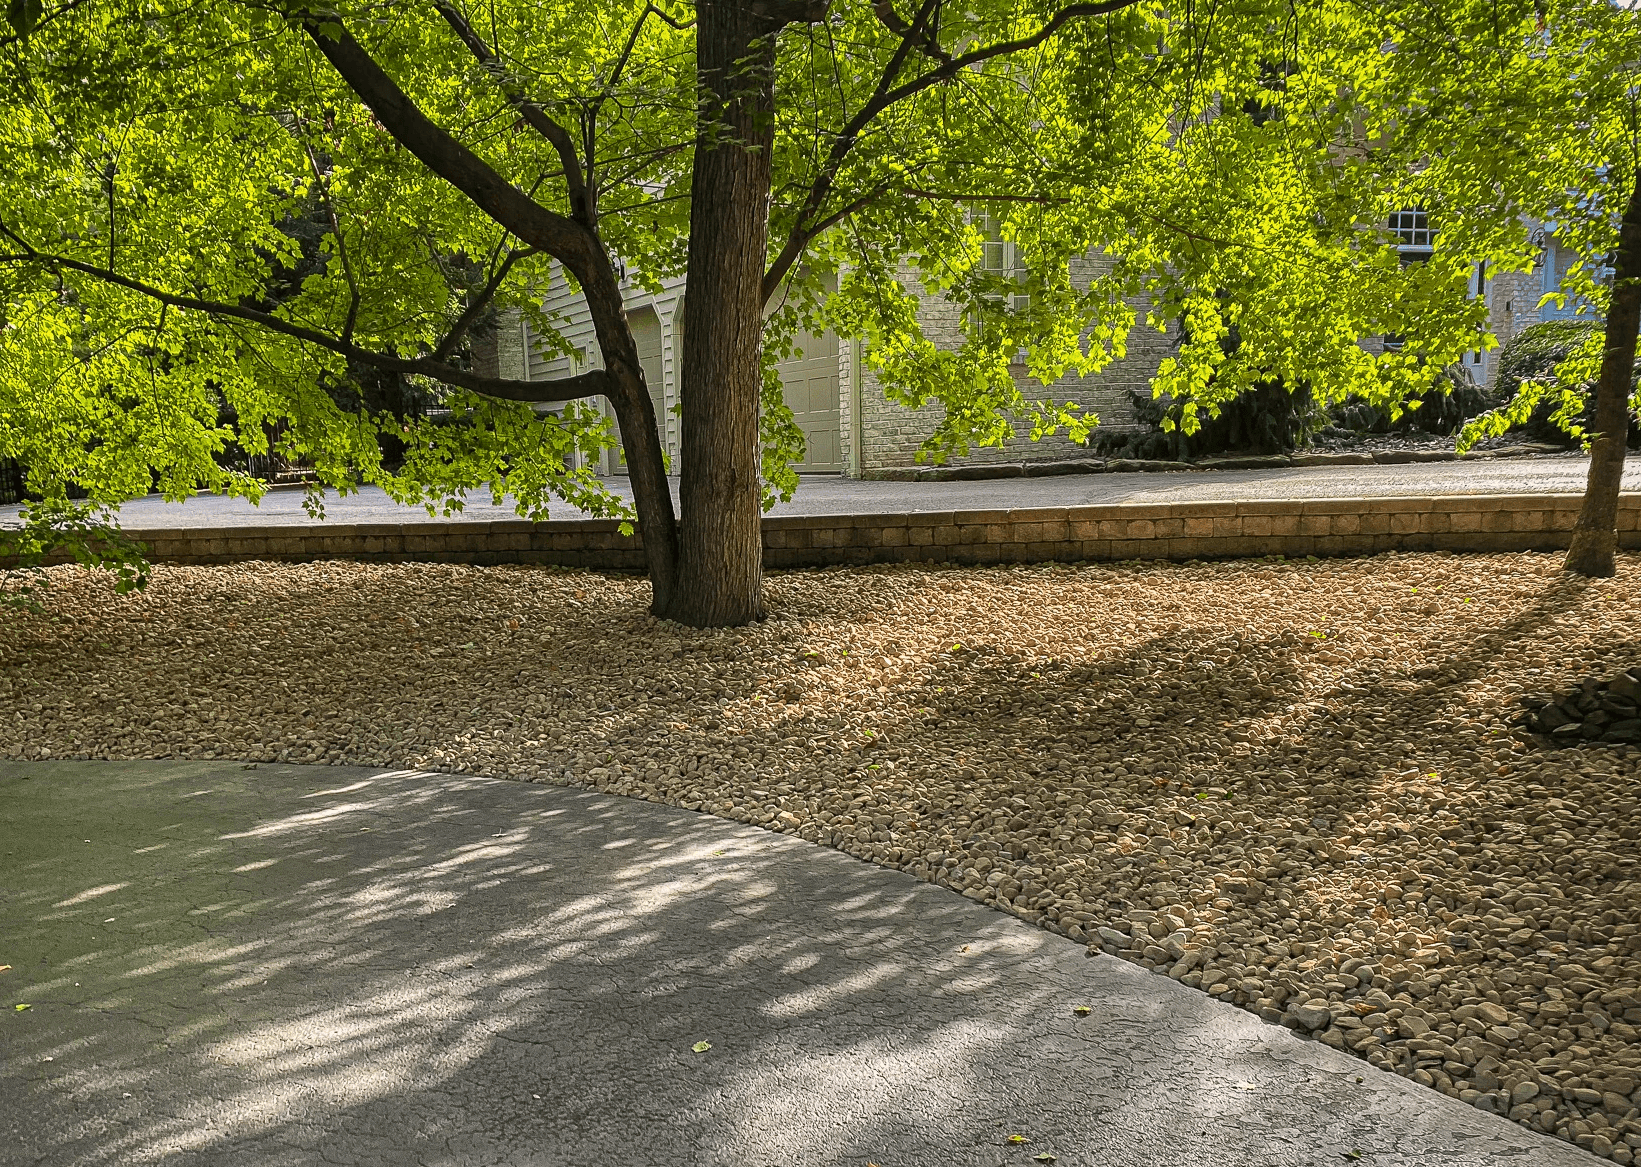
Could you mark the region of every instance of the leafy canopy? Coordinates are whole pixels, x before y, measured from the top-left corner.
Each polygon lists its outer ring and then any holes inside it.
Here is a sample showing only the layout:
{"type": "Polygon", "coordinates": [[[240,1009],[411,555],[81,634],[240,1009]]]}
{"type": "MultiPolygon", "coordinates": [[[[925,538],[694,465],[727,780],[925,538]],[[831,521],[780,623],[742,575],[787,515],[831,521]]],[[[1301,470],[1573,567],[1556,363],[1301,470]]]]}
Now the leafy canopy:
{"type": "MultiPolygon", "coordinates": [[[[103,503],[158,489],[176,498],[199,486],[255,498],[262,487],[235,458],[278,449],[339,490],[376,482],[404,501],[456,507],[468,491],[511,492],[523,514],[542,515],[555,497],[603,514],[630,514],[584,467],[611,436],[598,408],[572,401],[544,415],[474,364],[472,342],[505,309],[525,314],[550,346],[561,343],[539,305],[564,268],[505,229],[414,157],[330,67],[315,38],[351,34],[426,116],[544,208],[574,214],[563,154],[521,115],[523,101],[569,128],[601,241],[641,287],[681,273],[687,242],[692,151],[716,129],[697,126],[693,15],[687,4],[564,0],[345,5],[314,11],[230,0],[65,0],[49,8],[17,8],[0,54],[0,453],[28,464],[34,489],[58,494],[74,483],[103,503]],[[435,421],[360,388],[375,376],[433,395],[450,413],[435,421]],[[402,466],[384,463],[383,437],[404,448],[402,466]]],[[[1167,328],[1180,342],[1155,383],[1182,403],[1182,425],[1260,381],[1306,384],[1324,401],[1355,393],[1395,405],[1476,342],[1482,313],[1462,292],[1471,263],[1528,263],[1524,240],[1497,209],[1527,207],[1420,144],[1453,123],[1394,117],[1439,70],[1437,48],[1381,53],[1382,15],[1345,3],[1051,4],[1038,0],[976,0],[950,9],[834,0],[814,22],[789,24],[778,36],[767,362],[804,326],[861,338],[896,401],[945,409],[928,454],[938,458],[1017,432],[1083,434],[1097,419],[1050,389],[1066,373],[1091,374],[1122,356],[1133,327],[1167,328]],[[1404,269],[1379,223],[1411,199],[1457,215],[1479,205],[1495,216],[1473,231],[1449,219],[1433,263],[1404,269]],[[961,344],[930,334],[925,290],[961,305],[961,344]],[[1012,271],[990,265],[975,210],[982,207],[1020,258],[1012,271]],[[1402,351],[1370,356],[1358,340],[1390,330],[1408,337],[1402,351]]],[[[789,492],[801,441],[769,375],[764,394],[765,480],[789,492]]],[[[1569,191],[1596,172],[1569,164],[1540,173],[1569,191]]]]}

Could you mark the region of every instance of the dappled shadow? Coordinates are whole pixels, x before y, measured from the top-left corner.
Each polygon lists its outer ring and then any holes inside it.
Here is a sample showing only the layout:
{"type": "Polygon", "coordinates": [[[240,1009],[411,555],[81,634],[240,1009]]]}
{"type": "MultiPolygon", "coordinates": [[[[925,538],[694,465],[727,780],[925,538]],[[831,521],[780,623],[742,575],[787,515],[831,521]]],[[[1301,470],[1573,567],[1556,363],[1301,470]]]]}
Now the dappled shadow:
{"type": "Polygon", "coordinates": [[[1398,1164],[1463,1135],[1507,1133],[1465,1107],[1440,1115],[1409,1106],[1413,1088],[1388,1076],[1352,1083],[1354,1063],[1147,975],[897,874],[721,820],[602,795],[428,774],[177,763],[53,764],[0,770],[8,888],[3,911],[11,996],[33,1007],[7,1017],[0,1105],[11,1140],[39,1164],[592,1163],[1003,1162],[1010,1132],[1071,1163],[1151,1163],[1228,1151],[1235,1162],[1309,1163],[1318,1141],[1380,1152],[1398,1164]]]}

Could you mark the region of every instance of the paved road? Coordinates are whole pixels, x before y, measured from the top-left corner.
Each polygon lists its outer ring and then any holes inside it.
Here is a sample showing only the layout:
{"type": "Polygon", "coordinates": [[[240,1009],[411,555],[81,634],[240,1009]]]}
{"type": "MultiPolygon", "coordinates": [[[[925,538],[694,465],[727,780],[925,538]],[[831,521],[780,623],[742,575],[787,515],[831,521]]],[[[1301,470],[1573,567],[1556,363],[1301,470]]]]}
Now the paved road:
{"type": "Polygon", "coordinates": [[[210,762],[84,763],[0,764],[0,964],[0,1146],[0,1163],[46,1167],[93,1164],[260,1167],[314,1164],[547,1167],[1031,1166],[1045,1152],[1065,1167],[1336,1166],[1355,1148],[1369,1167],[1581,1167],[1596,1160],[1157,977],[934,887],[820,847],[702,815],[576,790],[415,773],[210,762]]]}
{"type": "MultiPolygon", "coordinates": [[[[1504,493],[1583,493],[1588,462],[1582,455],[1391,466],[1293,468],[1272,470],[1102,474],[1049,478],[910,483],[859,481],[830,476],[805,476],[793,501],[776,506],[775,515],[819,515],[1073,506],[1126,502],[1186,502],[1194,500],[1252,500],[1504,493]]],[[[130,529],[311,525],[300,490],[269,492],[259,507],[240,501],[204,495],[176,505],[151,497],[125,504],[121,523],[130,529]]],[[[429,522],[425,509],[398,506],[374,487],[345,498],[328,500],[326,521],[334,524],[429,522]]],[[[517,518],[510,504],[495,508],[486,495],[472,499],[465,510],[448,521],[489,521],[517,518]]],[[[1632,461],[1625,475],[1625,489],[1641,491],[1641,466],[1632,461]]],[[[615,492],[630,498],[625,477],[607,480],[615,492]]],[[[583,517],[572,507],[553,508],[554,518],[583,517]]],[[[0,507],[0,523],[16,511],[0,507]]]]}

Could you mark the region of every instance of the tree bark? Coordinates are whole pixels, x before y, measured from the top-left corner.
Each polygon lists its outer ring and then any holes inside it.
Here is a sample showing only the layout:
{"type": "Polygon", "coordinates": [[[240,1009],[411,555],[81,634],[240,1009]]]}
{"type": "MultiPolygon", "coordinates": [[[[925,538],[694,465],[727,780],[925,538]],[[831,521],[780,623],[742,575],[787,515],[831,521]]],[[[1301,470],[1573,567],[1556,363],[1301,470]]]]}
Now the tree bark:
{"type": "MultiPolygon", "coordinates": [[[[588,305],[606,370],[606,392],[619,421],[653,593],[651,611],[667,617],[674,601],[678,559],[678,532],[652,405],[624,310],[619,283],[596,225],[596,192],[585,190],[568,137],[536,110],[529,118],[559,148],[572,189],[573,218],[543,208],[446,131],[432,122],[335,18],[311,18],[303,26],[315,45],[391,134],[430,169],[466,195],[481,210],[529,246],[553,256],[575,274],[588,305]]],[[[489,58],[489,49],[470,38],[483,60],[489,58]]],[[[764,153],[764,190],[768,190],[768,152],[764,153]]],[[[754,395],[753,433],[756,445],[756,399],[754,395]]],[[[457,19],[458,33],[466,25],[457,19]]]]}
{"type": "Polygon", "coordinates": [[[682,383],[681,510],[677,584],[670,617],[697,627],[741,625],[763,617],[759,426],[763,277],[767,254],[774,110],[773,73],[777,19],[758,14],[746,0],[708,0],[697,5],[697,45],[700,107],[693,173],[682,383]]]}
{"type": "Polygon", "coordinates": [[[672,616],[678,572],[678,530],[654,408],[624,309],[619,283],[606,257],[599,277],[583,285],[608,379],[605,391],[617,417],[652,590],[651,614],[663,618],[672,616]]]}
{"type": "Polygon", "coordinates": [[[1605,328],[1605,346],[1597,384],[1591,459],[1586,492],[1563,569],[1586,576],[1609,577],[1616,573],[1617,514],[1630,420],[1629,403],[1641,316],[1641,171],[1637,172],[1621,226],[1618,247],[1614,262],[1614,283],[1605,328]]]}

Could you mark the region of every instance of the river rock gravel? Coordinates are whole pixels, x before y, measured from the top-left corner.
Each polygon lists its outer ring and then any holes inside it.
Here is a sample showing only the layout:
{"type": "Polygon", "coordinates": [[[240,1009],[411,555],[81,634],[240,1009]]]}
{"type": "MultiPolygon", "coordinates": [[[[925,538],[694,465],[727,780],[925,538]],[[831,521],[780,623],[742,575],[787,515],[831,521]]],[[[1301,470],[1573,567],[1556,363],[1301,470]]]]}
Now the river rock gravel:
{"type": "Polygon", "coordinates": [[[767,581],[771,619],[748,629],[700,632],[650,618],[643,580],[540,568],[254,563],[212,568],[158,567],[147,593],[118,598],[103,576],[54,568],[44,614],[0,614],[0,758],[183,757],[384,765],[575,783],[760,824],[893,866],[1128,959],[1471,1103],[1625,1164],[1641,1158],[1641,752],[1628,743],[1583,742],[1548,750],[1512,725],[1524,694],[1561,691],[1641,665],[1641,563],[1626,557],[1613,580],[1567,578],[1554,556],[1395,554],[1362,559],[953,569],[919,566],[776,574],[767,581]]]}

